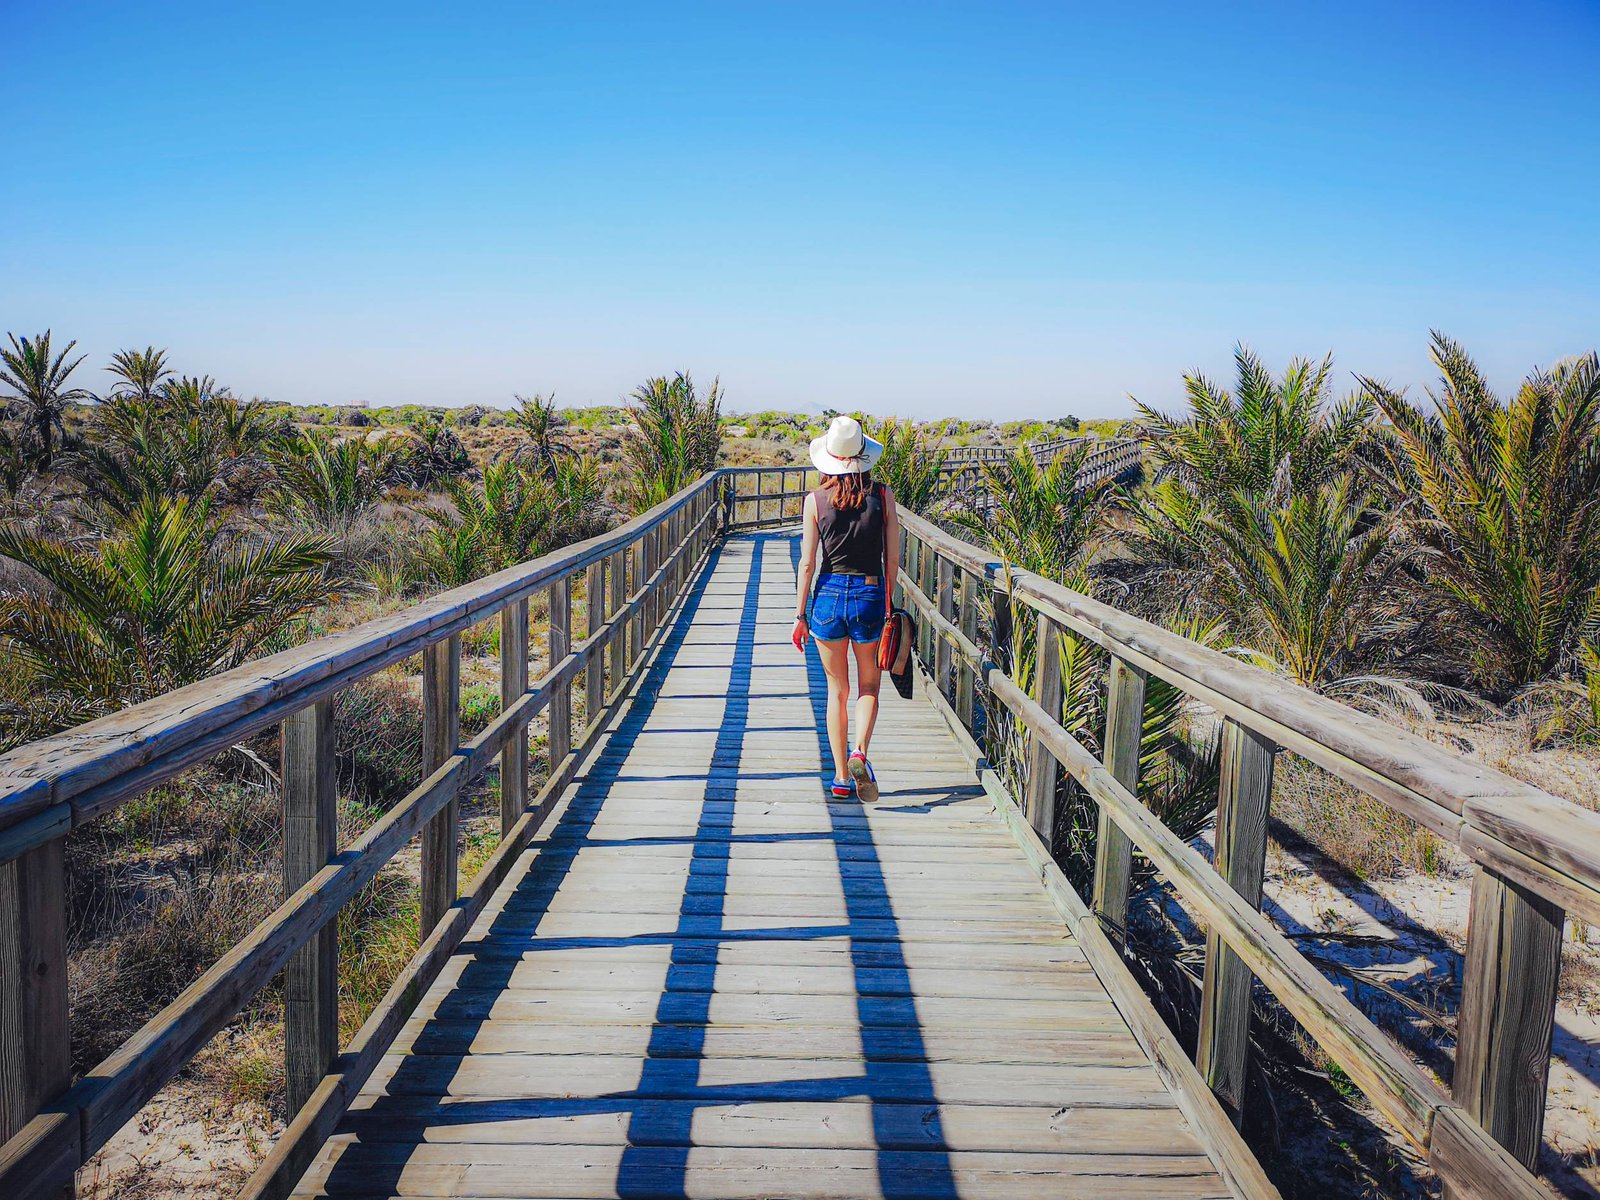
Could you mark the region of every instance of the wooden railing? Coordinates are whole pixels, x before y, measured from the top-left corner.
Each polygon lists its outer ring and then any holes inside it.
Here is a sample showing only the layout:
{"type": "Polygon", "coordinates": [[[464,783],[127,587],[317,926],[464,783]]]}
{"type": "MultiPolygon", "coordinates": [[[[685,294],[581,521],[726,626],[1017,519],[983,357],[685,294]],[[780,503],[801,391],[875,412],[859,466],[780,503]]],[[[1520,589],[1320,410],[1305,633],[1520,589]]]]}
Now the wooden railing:
{"type": "MultiPolygon", "coordinates": [[[[1127,923],[1133,848],[1140,850],[1207,934],[1196,1063],[1164,1062],[1158,1040],[1145,1046],[1176,1088],[1194,1071],[1235,1114],[1244,1095],[1253,979],[1262,983],[1397,1130],[1423,1152],[1453,1196],[1544,1196],[1531,1172],[1540,1147],[1565,911],[1600,921],[1600,816],[1396,728],[1042,578],[1014,570],[915,515],[903,513],[901,602],[919,613],[919,656],[952,725],[971,736],[1009,724],[1025,740],[1022,793],[1013,818],[1101,978],[1112,988],[1127,971],[1116,945],[1127,923]],[[1274,760],[1278,749],[1291,750],[1459,848],[1475,865],[1452,1090],[1448,1094],[1339,990],[1260,911],[1274,760]],[[1222,780],[1215,821],[1214,862],[1168,829],[1136,797],[1146,681],[1154,675],[1210,707],[1222,718],[1222,780]],[[1059,643],[1066,632],[1086,640],[1106,654],[1108,711],[1102,757],[1098,760],[1063,728],[1059,643]],[[1064,768],[1093,799],[1100,814],[1092,895],[1080,900],[1049,855],[1059,772],[1064,768]],[[1024,619],[1033,625],[1031,689],[1019,688],[1012,672],[1013,629],[1024,619]]],[[[1011,802],[994,770],[984,778],[1004,807],[1011,802]]],[[[1247,1164],[1230,1177],[1242,1193],[1253,1193],[1247,1164]]],[[[1212,1146],[1229,1145],[1224,1132],[1212,1129],[1212,1146]]]]}
{"type": "Polygon", "coordinates": [[[0,1139],[0,1195],[10,1200],[61,1195],[76,1171],[277,975],[284,972],[287,1084],[292,1123],[247,1189],[247,1196],[285,1196],[574,774],[579,757],[628,690],[731,509],[732,478],[715,472],[617,530],[408,607],[400,613],[263,659],[0,756],[0,1139]],[[284,903],[110,1056],[73,1083],[69,1050],[63,849],[66,834],[208,757],[276,725],[280,731],[285,887],[284,903]],[[333,703],[342,689],[420,652],[423,663],[423,780],[348,847],[336,846],[333,703]],[[344,1052],[337,1044],[337,914],[411,839],[421,837],[421,946],[344,1052]],[[470,741],[461,737],[459,672],[462,632],[486,619],[500,621],[502,714],[470,741]],[[501,780],[500,843],[466,891],[457,895],[458,797],[498,760],[501,780]],[[548,668],[529,682],[529,598],[542,589],[549,599],[548,668]],[[536,795],[530,796],[528,723],[548,711],[548,776],[536,795]],[[573,641],[572,600],[579,575],[587,617],[585,637],[573,641]],[[573,686],[582,687],[585,720],[574,730],[573,686]]]}
{"type": "MultiPolygon", "coordinates": [[[[1037,463],[1047,463],[1063,452],[1088,447],[1077,473],[1077,487],[1085,488],[1109,479],[1114,480],[1127,478],[1141,466],[1143,444],[1132,438],[1103,439],[1087,437],[1068,436],[1033,442],[1028,447],[1037,463]]],[[[944,452],[941,473],[944,490],[949,494],[966,497],[970,503],[979,499],[983,488],[983,464],[1005,462],[1015,451],[1002,447],[957,447],[944,452]]]]}

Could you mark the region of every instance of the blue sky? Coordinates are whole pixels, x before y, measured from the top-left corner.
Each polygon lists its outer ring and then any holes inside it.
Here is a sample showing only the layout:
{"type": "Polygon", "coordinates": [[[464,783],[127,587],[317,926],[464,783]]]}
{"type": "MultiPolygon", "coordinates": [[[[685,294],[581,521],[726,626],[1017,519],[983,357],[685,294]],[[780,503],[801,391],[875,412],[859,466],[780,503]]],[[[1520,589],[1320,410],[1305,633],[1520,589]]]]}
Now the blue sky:
{"type": "Polygon", "coordinates": [[[1124,415],[1127,395],[1173,407],[1186,369],[1227,376],[1238,339],[1280,365],[1292,354],[1334,351],[1339,366],[1417,387],[1429,381],[1426,332],[1436,325],[1466,342],[1499,385],[1600,340],[1600,6],[1589,0],[1503,4],[652,4],[630,5],[76,4],[7,0],[5,104],[11,167],[0,181],[0,323],[77,338],[96,366],[122,345],[168,345],[181,369],[214,374],[239,392],[298,402],[507,403],[512,392],[551,391],[572,405],[613,401],[646,375],[682,368],[722,377],[733,409],[819,405],[921,415],[1124,415]]]}

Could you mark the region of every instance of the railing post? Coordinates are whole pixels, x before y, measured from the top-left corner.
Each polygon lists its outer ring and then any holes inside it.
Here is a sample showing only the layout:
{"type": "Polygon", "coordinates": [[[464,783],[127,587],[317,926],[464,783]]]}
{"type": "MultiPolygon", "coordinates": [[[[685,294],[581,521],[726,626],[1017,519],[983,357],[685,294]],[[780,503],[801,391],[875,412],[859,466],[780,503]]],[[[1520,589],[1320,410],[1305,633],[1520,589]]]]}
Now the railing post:
{"type": "MultiPolygon", "coordinates": [[[[609,557],[607,568],[609,591],[609,620],[615,620],[625,604],[626,590],[626,550],[618,550],[609,557]]],[[[608,646],[610,662],[610,690],[613,695],[620,690],[626,674],[626,624],[618,623],[608,633],[608,646]]]]}
{"type": "MultiPolygon", "coordinates": [[[[1265,864],[1275,744],[1231,719],[1223,721],[1220,790],[1215,822],[1214,868],[1253,907],[1260,907],[1265,864]]],[[[1211,1088],[1238,1122],[1243,1109],[1247,1072],[1253,974],[1216,933],[1208,933],[1196,1065],[1211,1088]]]]}
{"type": "Polygon", "coordinates": [[[1562,908],[1486,868],[1478,866],[1473,879],[1452,1094],[1466,1112],[1528,1169],[1535,1170],[1542,1136],[1564,916],[1562,908]]]}
{"type": "MultiPolygon", "coordinates": [[[[642,535],[632,543],[628,550],[629,576],[627,595],[631,600],[639,591],[646,574],[646,535],[642,535]]],[[[628,622],[628,647],[626,662],[630,670],[642,654],[646,633],[645,626],[648,597],[636,608],[634,617],[628,622]]]]}
{"type": "MultiPolygon", "coordinates": [[[[333,701],[324,699],[290,715],[280,723],[280,758],[283,810],[283,868],[285,896],[291,895],[322,869],[337,851],[337,796],[333,701]]],[[[292,1115],[306,1103],[338,1055],[338,918],[331,920],[292,956],[284,971],[285,1050],[287,1106],[292,1115]]]]}
{"type": "MultiPolygon", "coordinates": [[[[942,554],[936,554],[937,564],[936,570],[937,610],[946,620],[955,623],[954,563],[942,554]]],[[[954,658],[954,648],[950,639],[941,631],[937,639],[935,653],[935,677],[937,692],[948,701],[952,698],[952,673],[954,658]]]]}
{"type": "MultiPolygon", "coordinates": [[[[1047,848],[1054,849],[1055,804],[1059,766],[1054,756],[1037,736],[1029,739],[1025,813],[1047,848]]],[[[1034,698],[1052,721],[1060,721],[1062,714],[1062,691],[1059,630],[1052,619],[1040,611],[1036,620],[1034,698]]]]}
{"type": "MultiPolygon", "coordinates": [[[[571,647],[571,576],[565,574],[549,586],[549,628],[548,635],[549,665],[552,670],[569,655],[571,647]]],[[[571,746],[571,679],[557,685],[553,690],[548,708],[548,733],[547,740],[549,772],[552,777],[569,753],[571,746]]]]}
{"type": "MultiPolygon", "coordinates": [[[[964,728],[973,733],[975,727],[976,667],[963,656],[957,673],[955,710],[964,728]]],[[[969,641],[976,644],[978,635],[977,577],[970,571],[962,570],[960,574],[959,627],[969,641]]]]}
{"type": "MultiPolygon", "coordinates": [[[[32,848],[0,865],[0,1143],[18,1133],[42,1108],[72,1084],[68,1014],[66,954],[64,835],[32,848]]],[[[70,1198],[70,1185],[59,1194],[70,1198]]]]}
{"type": "MultiPolygon", "coordinates": [[[[990,564],[986,581],[990,599],[990,637],[989,654],[994,664],[1003,674],[1010,676],[1014,668],[1013,624],[1010,592],[1001,583],[1000,564],[990,564]]],[[[987,756],[992,764],[1006,764],[1006,734],[1016,723],[1006,719],[1007,710],[1003,704],[991,708],[992,698],[985,701],[985,729],[987,756]]]]}
{"type": "MultiPolygon", "coordinates": [[[[1110,773],[1130,792],[1137,796],[1146,673],[1113,655],[1108,688],[1108,709],[1103,760],[1110,773]]],[[[1102,807],[1098,813],[1093,908],[1100,920],[1120,938],[1126,924],[1131,868],[1132,843],[1102,807]]]]}
{"type": "MultiPolygon", "coordinates": [[[[935,551],[926,542],[919,540],[918,546],[917,577],[919,590],[925,600],[935,600],[935,551]]],[[[931,621],[923,620],[919,626],[919,656],[925,668],[931,672],[934,665],[932,661],[934,648],[937,643],[931,621]]]]}
{"type": "MultiPolygon", "coordinates": [[[[453,635],[426,648],[423,653],[423,777],[428,777],[458,750],[460,737],[460,635],[453,635]]],[[[425,939],[457,898],[459,798],[453,794],[443,808],[432,818],[422,832],[420,872],[421,892],[420,937],[425,939]]]]}
{"type": "MultiPolygon", "coordinates": [[[[501,613],[500,657],[501,661],[501,694],[503,710],[519,699],[527,691],[529,671],[529,604],[524,598],[509,605],[501,613]]],[[[520,725],[500,754],[500,778],[501,796],[500,811],[502,835],[507,834],[526,808],[529,791],[528,746],[528,730],[525,722],[520,725]]]]}
{"type": "MultiPolygon", "coordinates": [[[[605,707],[605,673],[603,644],[592,643],[585,669],[585,719],[587,727],[592,727],[605,707]]],[[[604,559],[588,565],[585,577],[587,634],[590,639],[603,627],[605,620],[604,559]]]]}

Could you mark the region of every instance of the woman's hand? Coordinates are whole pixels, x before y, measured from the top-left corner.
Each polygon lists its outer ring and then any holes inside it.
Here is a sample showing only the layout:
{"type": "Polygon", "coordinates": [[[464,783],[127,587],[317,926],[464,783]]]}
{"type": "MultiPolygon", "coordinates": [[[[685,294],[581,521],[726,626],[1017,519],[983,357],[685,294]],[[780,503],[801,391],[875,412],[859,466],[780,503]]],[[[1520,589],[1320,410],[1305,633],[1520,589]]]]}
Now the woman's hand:
{"type": "Polygon", "coordinates": [[[797,651],[804,653],[805,642],[809,636],[809,627],[807,618],[802,615],[796,617],[792,631],[791,640],[797,651]]]}

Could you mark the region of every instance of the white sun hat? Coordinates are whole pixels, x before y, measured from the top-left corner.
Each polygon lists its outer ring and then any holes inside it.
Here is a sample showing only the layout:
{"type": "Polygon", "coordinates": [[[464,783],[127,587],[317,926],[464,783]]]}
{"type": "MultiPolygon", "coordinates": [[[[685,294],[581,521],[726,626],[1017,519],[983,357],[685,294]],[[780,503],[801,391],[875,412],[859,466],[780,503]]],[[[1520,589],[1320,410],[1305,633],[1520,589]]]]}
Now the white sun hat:
{"type": "Polygon", "coordinates": [[[870,470],[884,452],[884,444],[865,435],[859,421],[847,415],[834,418],[826,432],[810,442],[809,451],[812,462],[824,475],[837,475],[866,472],[870,470]]]}

